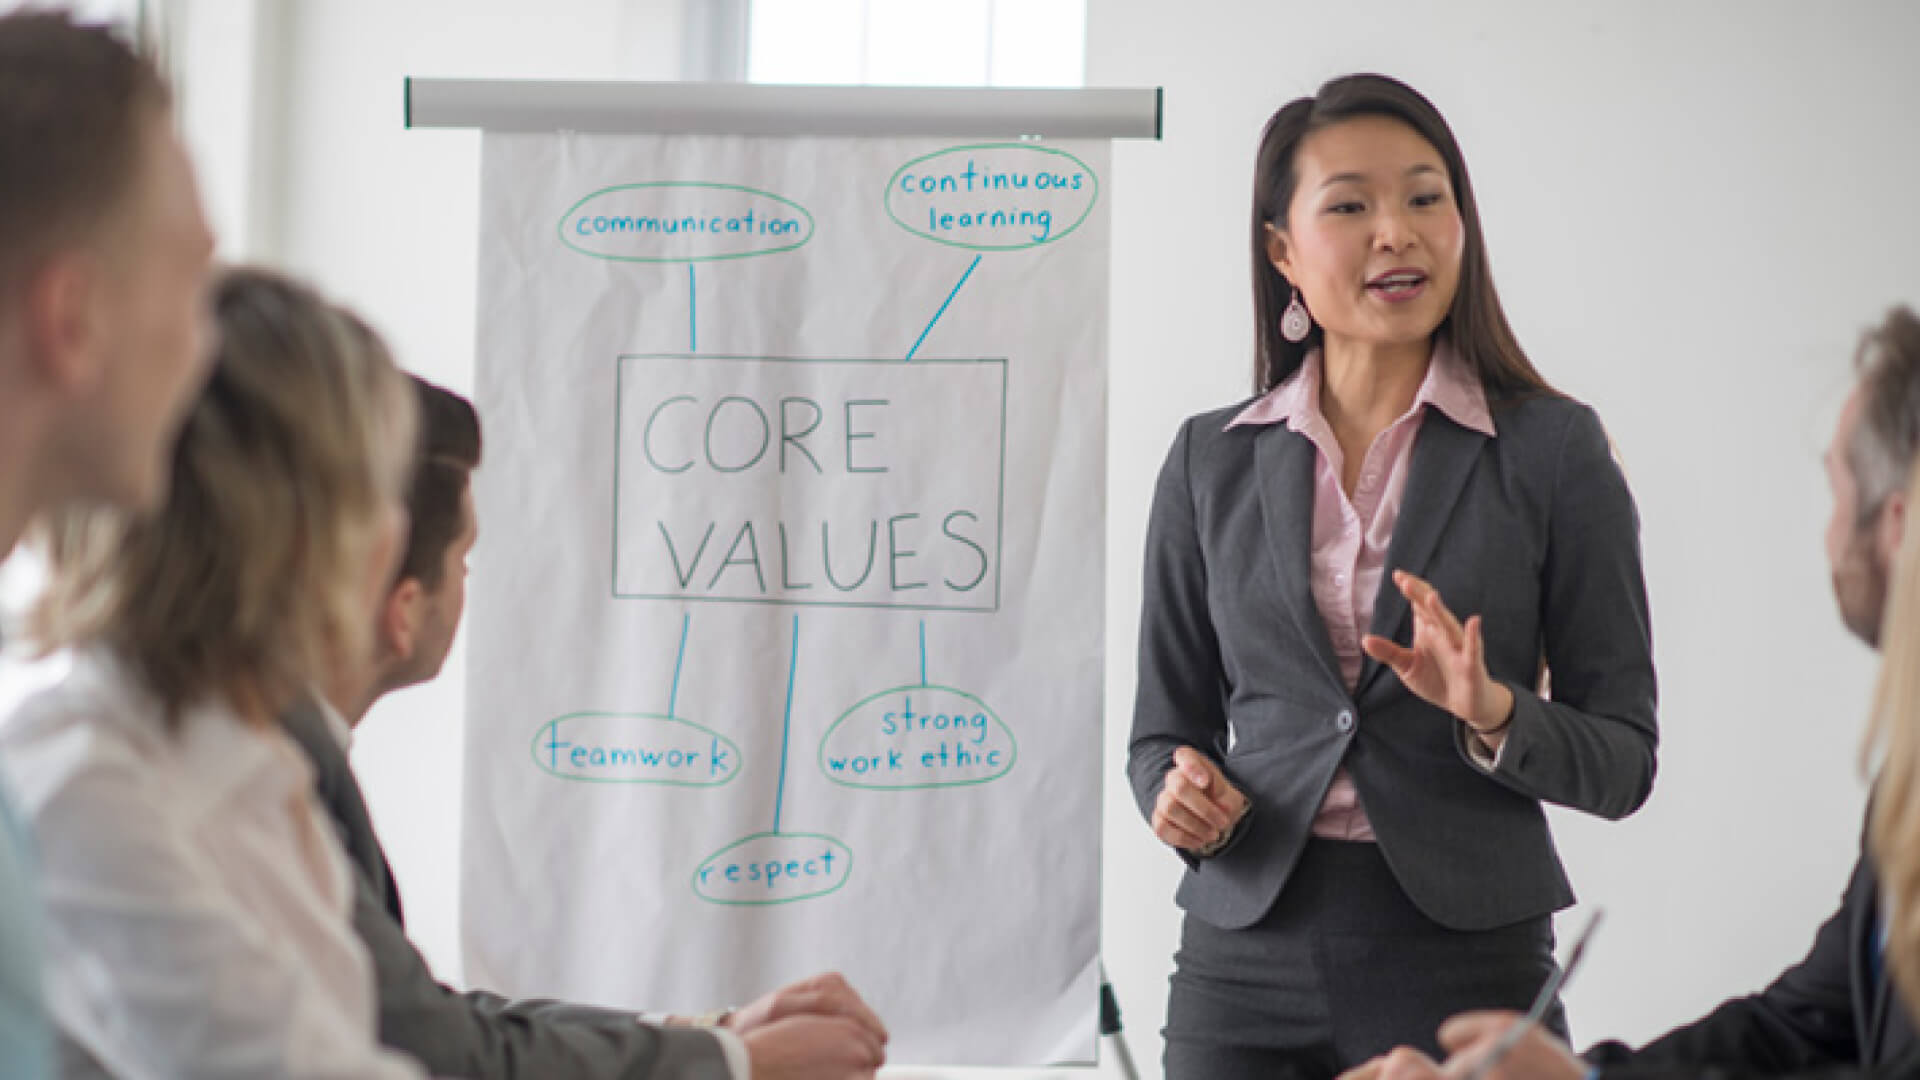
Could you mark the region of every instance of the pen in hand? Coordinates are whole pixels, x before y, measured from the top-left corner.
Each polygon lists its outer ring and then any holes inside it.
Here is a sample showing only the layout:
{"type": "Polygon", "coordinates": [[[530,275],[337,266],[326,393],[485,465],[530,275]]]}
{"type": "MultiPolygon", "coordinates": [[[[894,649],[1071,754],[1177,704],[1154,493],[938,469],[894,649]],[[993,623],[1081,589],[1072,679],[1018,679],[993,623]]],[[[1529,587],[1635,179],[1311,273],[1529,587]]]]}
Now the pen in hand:
{"type": "Polygon", "coordinates": [[[1596,909],[1574,942],[1565,964],[1550,977],[1540,990],[1527,1014],[1516,1022],[1496,1041],[1464,1075],[1460,1080],[1481,1080],[1508,1055],[1527,1033],[1537,1026],[1581,961],[1588,945],[1604,914],[1603,910],[1596,909]]]}

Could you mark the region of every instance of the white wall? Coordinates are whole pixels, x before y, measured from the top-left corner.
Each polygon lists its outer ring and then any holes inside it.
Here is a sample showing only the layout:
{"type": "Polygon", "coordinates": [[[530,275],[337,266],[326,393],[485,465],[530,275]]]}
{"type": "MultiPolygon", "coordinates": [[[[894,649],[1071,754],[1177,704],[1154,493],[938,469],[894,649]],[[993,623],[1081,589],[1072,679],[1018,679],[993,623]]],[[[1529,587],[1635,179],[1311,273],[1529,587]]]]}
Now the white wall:
{"type": "MultiPolygon", "coordinates": [[[[1821,539],[1829,503],[1818,458],[1845,385],[1856,334],[1894,301],[1920,303],[1919,147],[1909,113],[1919,96],[1920,7],[1893,1],[1814,6],[1777,2],[1554,4],[1488,0],[1354,5],[1266,0],[1090,0],[1088,85],[1164,85],[1167,138],[1116,149],[1110,560],[1110,777],[1119,777],[1138,611],[1138,565],[1153,475],[1180,419],[1246,394],[1251,344],[1246,225],[1256,138],[1270,112],[1336,74],[1372,69],[1398,75],[1427,93],[1450,118],[1472,168],[1500,290],[1522,340],[1552,381],[1599,408],[1625,457],[1641,510],[1662,695],[1661,773],[1651,804],[1620,826],[1561,814],[1555,828],[1582,899],[1606,906],[1609,918],[1568,998],[1577,1039],[1651,1036],[1759,985],[1801,954],[1837,900],[1856,849],[1863,793],[1854,757],[1873,671],[1870,653],[1847,637],[1834,613],[1821,539]]],[[[1117,779],[1109,794],[1107,956],[1136,1040],[1154,1052],[1178,921],[1170,899],[1176,867],[1131,817],[1117,779]]]]}

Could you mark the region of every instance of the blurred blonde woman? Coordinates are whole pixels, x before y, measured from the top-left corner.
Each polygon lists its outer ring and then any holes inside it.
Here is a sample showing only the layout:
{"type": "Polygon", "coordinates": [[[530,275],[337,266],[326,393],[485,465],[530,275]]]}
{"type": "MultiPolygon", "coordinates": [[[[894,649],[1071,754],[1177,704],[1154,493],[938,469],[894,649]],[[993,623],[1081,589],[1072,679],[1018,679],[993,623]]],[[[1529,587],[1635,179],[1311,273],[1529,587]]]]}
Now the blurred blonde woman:
{"type": "Polygon", "coordinates": [[[139,519],[95,511],[51,523],[54,581],[35,621],[42,645],[74,650],[73,670],[58,686],[28,701],[0,733],[0,749],[40,845],[48,920],[48,990],[66,1075],[131,1077],[417,1077],[417,1067],[377,1046],[371,963],[348,921],[353,879],[334,833],[312,799],[310,768],[274,720],[293,698],[341,660],[366,651],[374,601],[393,571],[407,528],[402,500],[415,430],[413,394],[376,335],[361,321],[302,286],[262,270],[229,273],[215,294],[218,347],[211,381],[195,405],[173,458],[166,507],[139,519]]]}
{"type": "MultiPolygon", "coordinates": [[[[1907,526],[1883,633],[1883,662],[1865,750],[1866,763],[1880,762],[1873,806],[1869,815],[1869,843],[1879,869],[1884,898],[1882,920],[1886,937],[1885,959],[1905,1003],[1920,1003],[1920,528],[1907,526]]],[[[1920,470],[1916,470],[1906,498],[1908,508],[1920,505],[1920,470]]]]}

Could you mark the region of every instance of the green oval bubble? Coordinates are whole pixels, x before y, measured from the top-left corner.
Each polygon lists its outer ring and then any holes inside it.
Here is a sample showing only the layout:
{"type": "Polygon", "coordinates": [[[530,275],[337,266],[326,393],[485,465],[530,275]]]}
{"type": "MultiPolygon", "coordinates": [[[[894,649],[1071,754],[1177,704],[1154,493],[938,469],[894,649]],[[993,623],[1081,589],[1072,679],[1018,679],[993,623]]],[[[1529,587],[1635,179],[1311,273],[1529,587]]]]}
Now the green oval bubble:
{"type": "Polygon", "coordinates": [[[1010,727],[978,697],[954,688],[929,684],[893,687],[871,695],[857,703],[835,720],[821,740],[818,759],[821,770],[830,781],[845,787],[869,790],[917,790],[985,784],[1005,776],[1011,771],[1018,758],[1017,741],[1010,727]],[[960,779],[930,781],[904,775],[898,783],[875,782],[862,773],[858,779],[849,778],[844,767],[836,773],[831,752],[836,735],[848,721],[874,703],[889,697],[910,695],[915,693],[947,694],[969,702],[1005,736],[1008,753],[1007,761],[989,775],[973,775],[960,779]]]}
{"type": "Polygon", "coordinates": [[[824,834],[780,832],[754,834],[726,846],[707,858],[694,873],[692,883],[695,894],[709,903],[732,906],[766,906],[791,903],[827,895],[842,888],[850,876],[853,864],[852,852],[840,841],[824,834]],[[746,866],[759,869],[761,877],[750,880],[746,874],[735,874],[736,881],[714,876],[717,870],[723,875],[729,865],[737,871],[742,864],[737,861],[727,864],[725,857],[746,845],[770,840],[769,847],[793,841],[813,852],[821,841],[837,850],[844,862],[837,881],[809,892],[777,897],[754,897],[749,894],[761,889],[772,890],[771,879],[765,876],[769,868],[784,869],[791,865],[805,866],[819,860],[819,856],[795,859],[785,857],[768,859],[763,863],[764,853],[756,852],[747,858],[746,866]],[[738,886],[738,892],[717,896],[712,890],[720,890],[728,886],[738,886]]]}
{"type": "MultiPolygon", "coordinates": [[[[778,194],[741,185],[693,181],[655,181],[610,186],[591,193],[568,208],[556,226],[563,244],[584,255],[612,261],[652,263],[688,263],[738,259],[793,251],[810,241],[815,231],[814,217],[803,205],[778,194]],[[653,254],[595,250],[577,243],[568,226],[589,203],[623,192],[683,190],[710,194],[719,192],[767,199],[794,209],[804,218],[805,228],[797,237],[785,234],[765,238],[779,246],[704,254],[653,254]]],[[[694,234],[678,232],[678,226],[688,220],[705,224],[715,220],[737,222],[743,219],[707,211],[699,214],[671,214],[661,217],[628,214],[588,219],[627,223],[632,227],[613,230],[613,235],[623,237],[680,238],[694,234]],[[650,223],[657,226],[671,222],[677,227],[674,233],[646,227],[650,223]]],[[[604,231],[592,235],[608,236],[604,231]]]]}
{"type": "MultiPolygon", "coordinates": [[[[1091,213],[1098,200],[1099,182],[1097,174],[1080,159],[1063,150],[1023,143],[991,143],[952,147],[916,158],[899,167],[888,180],[882,200],[890,217],[905,230],[930,241],[953,247],[982,252],[1015,251],[1056,243],[1075,231],[1091,213]],[[923,193],[900,192],[899,180],[914,167],[947,155],[985,151],[1013,151],[1064,158],[1085,172],[1093,186],[1084,193],[1086,205],[1077,218],[1065,229],[1050,233],[1046,239],[1009,244],[985,244],[945,238],[906,222],[896,210],[895,201],[901,194],[918,195],[923,193]]],[[[1005,194],[1050,195],[1059,188],[1041,193],[1029,189],[1005,194]]]]}
{"type": "Polygon", "coordinates": [[[729,783],[740,770],[741,756],[738,746],[726,737],[693,721],[660,715],[583,712],[560,716],[537,727],[530,750],[537,767],[559,779],[588,783],[649,784],[688,787],[714,787],[729,783]],[[623,767],[632,771],[659,775],[612,775],[611,771],[623,767]],[[587,763],[576,764],[576,750],[586,750],[587,763]],[[601,751],[601,761],[594,762],[594,750],[601,751]],[[637,740],[648,738],[652,745],[637,740]]]}

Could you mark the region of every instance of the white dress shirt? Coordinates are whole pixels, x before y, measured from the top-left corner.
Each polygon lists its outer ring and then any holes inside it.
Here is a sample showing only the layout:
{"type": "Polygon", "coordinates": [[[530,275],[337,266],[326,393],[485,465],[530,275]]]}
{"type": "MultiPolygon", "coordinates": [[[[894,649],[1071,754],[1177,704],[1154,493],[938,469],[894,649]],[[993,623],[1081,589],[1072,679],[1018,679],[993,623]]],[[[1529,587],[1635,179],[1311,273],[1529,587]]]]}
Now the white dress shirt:
{"type": "Polygon", "coordinates": [[[339,842],[313,799],[310,766],[280,729],[252,726],[225,704],[209,702],[185,710],[177,734],[164,731],[159,707],[124,667],[101,650],[80,654],[66,680],[25,703],[0,731],[0,750],[23,815],[37,834],[47,919],[48,996],[68,1074],[145,1078],[416,1078],[423,1074],[412,1061],[377,1045],[371,962],[349,922],[353,878],[339,842]]]}

